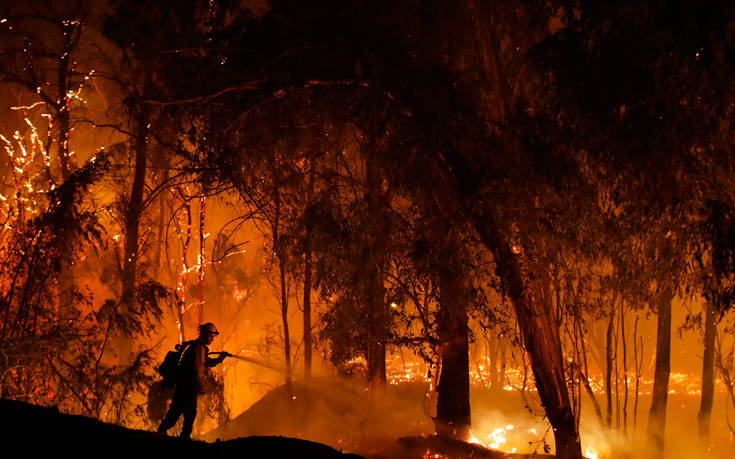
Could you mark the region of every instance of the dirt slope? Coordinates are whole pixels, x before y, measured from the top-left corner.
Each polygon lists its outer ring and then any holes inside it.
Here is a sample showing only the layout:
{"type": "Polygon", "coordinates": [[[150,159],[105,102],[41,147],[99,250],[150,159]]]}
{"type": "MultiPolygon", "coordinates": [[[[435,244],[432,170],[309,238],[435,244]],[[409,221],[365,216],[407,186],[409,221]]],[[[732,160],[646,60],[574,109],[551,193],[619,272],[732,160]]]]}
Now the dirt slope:
{"type": "Polygon", "coordinates": [[[77,459],[125,458],[144,459],[175,458],[179,459],[192,458],[217,458],[228,459],[241,458],[256,459],[260,458],[345,459],[361,459],[358,455],[344,454],[326,445],[299,439],[273,436],[240,438],[234,440],[211,443],[188,441],[144,431],[128,429],[108,424],[86,417],[62,414],[53,408],[46,408],[9,400],[0,400],[0,440],[3,446],[3,457],[12,451],[14,457],[71,457],[77,459]]]}

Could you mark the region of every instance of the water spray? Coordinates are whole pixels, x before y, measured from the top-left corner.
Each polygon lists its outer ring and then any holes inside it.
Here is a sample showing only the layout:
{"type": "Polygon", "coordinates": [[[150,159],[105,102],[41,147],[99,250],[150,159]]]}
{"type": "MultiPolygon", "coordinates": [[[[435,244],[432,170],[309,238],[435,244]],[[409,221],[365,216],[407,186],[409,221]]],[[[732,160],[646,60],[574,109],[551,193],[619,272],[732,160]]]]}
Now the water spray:
{"type": "Polygon", "coordinates": [[[270,363],[266,361],[250,357],[235,355],[229,353],[223,352],[211,352],[207,355],[214,355],[226,353],[228,357],[258,365],[280,373],[287,374],[286,368],[279,365],[270,363]]]}

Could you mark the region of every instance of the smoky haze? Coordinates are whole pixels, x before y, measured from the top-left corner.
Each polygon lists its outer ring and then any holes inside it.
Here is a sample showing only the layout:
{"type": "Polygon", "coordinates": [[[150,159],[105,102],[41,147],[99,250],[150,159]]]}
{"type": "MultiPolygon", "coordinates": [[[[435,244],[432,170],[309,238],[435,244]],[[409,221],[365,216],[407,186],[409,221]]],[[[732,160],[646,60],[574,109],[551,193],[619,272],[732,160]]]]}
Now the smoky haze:
{"type": "Polygon", "coordinates": [[[207,395],[201,397],[194,437],[210,441],[257,435],[295,436],[371,457],[390,457],[400,437],[432,436],[475,443],[504,452],[534,455],[558,451],[561,458],[735,458],[734,326],[735,278],[735,163],[730,139],[735,111],[735,10],[725,2],[595,2],[501,1],[374,2],[367,0],[271,0],[148,2],[126,0],[31,0],[0,2],[0,396],[132,428],[156,431],[168,402],[156,368],[178,343],[196,338],[200,324],[212,321],[220,331],[209,350],[234,354],[211,372],[207,395]],[[707,396],[703,362],[714,366],[713,409],[699,419],[700,402],[707,396]],[[698,435],[710,418],[708,435],[698,435]]]}

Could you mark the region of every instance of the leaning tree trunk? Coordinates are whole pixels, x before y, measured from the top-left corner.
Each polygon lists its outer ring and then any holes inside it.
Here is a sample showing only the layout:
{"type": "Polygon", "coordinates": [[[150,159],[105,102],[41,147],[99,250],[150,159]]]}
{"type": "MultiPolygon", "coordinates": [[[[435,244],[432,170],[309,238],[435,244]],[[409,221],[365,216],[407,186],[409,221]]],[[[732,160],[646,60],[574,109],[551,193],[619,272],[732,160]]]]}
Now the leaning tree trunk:
{"type": "Polygon", "coordinates": [[[710,422],[713,403],[715,374],[714,363],[714,352],[716,332],[715,313],[714,301],[710,300],[706,302],[705,316],[704,345],[702,375],[702,387],[701,400],[698,418],[699,436],[702,441],[709,437],[710,429],[710,422]]]}
{"type": "MultiPolygon", "coordinates": [[[[552,300],[546,269],[531,256],[526,256],[529,266],[521,266],[522,248],[513,245],[509,237],[500,232],[494,215],[480,205],[476,205],[473,217],[473,225],[483,242],[493,254],[497,267],[496,272],[507,292],[515,311],[526,351],[530,361],[540,399],[553,430],[557,457],[561,459],[583,459],[577,421],[567,388],[557,313],[552,300]]],[[[433,199],[445,215],[454,215],[456,211],[455,202],[463,174],[455,170],[448,170],[447,165],[441,164],[434,168],[433,183],[431,189],[433,199]]],[[[454,160],[449,153],[443,160],[454,160]]]]}
{"type": "Polygon", "coordinates": [[[657,327],[657,335],[656,358],[653,389],[652,400],[647,429],[649,440],[655,454],[662,454],[664,449],[664,441],[668,388],[670,373],[671,325],[671,305],[673,294],[670,289],[666,289],[659,298],[657,327]]]}
{"type": "Polygon", "coordinates": [[[498,267],[497,271],[505,286],[514,308],[530,361],[540,399],[553,429],[557,457],[564,459],[582,459],[582,455],[579,434],[574,411],[567,390],[564,365],[556,313],[552,300],[545,271],[540,265],[533,266],[533,282],[524,275],[517,253],[519,249],[514,253],[510,243],[501,236],[495,228],[491,219],[483,219],[476,222],[476,227],[484,242],[492,251],[498,267]]]}
{"type": "Polygon", "coordinates": [[[470,401],[469,392],[470,385],[469,368],[469,331],[466,301],[461,274],[443,272],[440,278],[440,307],[438,328],[440,343],[441,360],[442,364],[438,387],[437,415],[435,421],[437,434],[452,437],[463,441],[469,438],[471,423],[470,401]]]}
{"type": "MultiPolygon", "coordinates": [[[[507,289],[514,308],[531,364],[539,395],[554,432],[557,457],[565,459],[582,459],[582,455],[577,423],[566,385],[564,364],[556,312],[552,300],[544,267],[537,263],[533,266],[521,266],[518,253],[514,253],[510,238],[500,232],[494,215],[475,215],[475,226],[483,241],[493,252],[499,277],[507,289]],[[530,267],[530,272],[523,271],[530,267]]],[[[466,3],[466,9],[475,30],[468,30],[476,41],[480,59],[480,68],[489,83],[488,89],[492,95],[493,103],[488,109],[501,124],[506,123],[506,117],[514,103],[513,98],[514,91],[506,85],[517,75],[512,74],[507,63],[501,59],[502,38],[494,26],[496,10],[491,3],[473,0],[466,3]]],[[[461,172],[455,170],[456,183],[454,189],[464,181],[461,172]]]]}

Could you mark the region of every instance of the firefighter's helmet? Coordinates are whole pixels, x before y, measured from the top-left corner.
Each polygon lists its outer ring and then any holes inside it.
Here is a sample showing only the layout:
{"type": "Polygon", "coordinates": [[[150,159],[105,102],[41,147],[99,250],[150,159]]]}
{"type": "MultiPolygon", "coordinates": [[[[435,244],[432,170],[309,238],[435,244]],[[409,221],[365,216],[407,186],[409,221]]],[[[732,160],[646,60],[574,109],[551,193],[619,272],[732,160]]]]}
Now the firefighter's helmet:
{"type": "Polygon", "coordinates": [[[199,326],[199,331],[200,335],[209,334],[214,335],[218,335],[219,333],[216,327],[213,323],[209,322],[199,326]]]}

